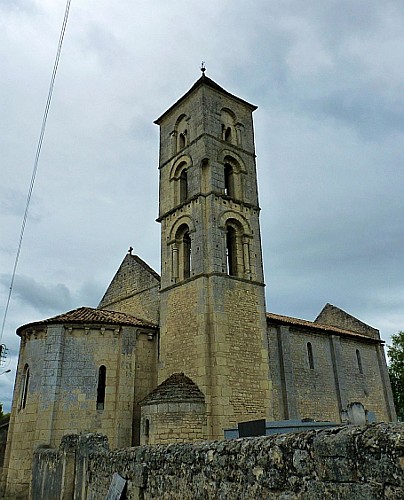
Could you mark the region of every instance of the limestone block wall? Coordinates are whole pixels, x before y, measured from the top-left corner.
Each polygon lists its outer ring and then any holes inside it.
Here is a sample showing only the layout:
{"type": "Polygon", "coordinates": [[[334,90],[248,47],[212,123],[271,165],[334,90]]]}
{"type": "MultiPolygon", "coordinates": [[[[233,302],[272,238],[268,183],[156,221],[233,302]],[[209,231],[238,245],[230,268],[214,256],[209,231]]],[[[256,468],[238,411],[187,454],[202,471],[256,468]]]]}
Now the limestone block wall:
{"type": "Polygon", "coordinates": [[[116,311],[134,315],[134,316],[157,324],[159,320],[159,296],[160,278],[156,272],[152,269],[141,259],[135,255],[128,254],[123,261],[98,306],[98,308],[116,311]]]}
{"type": "Polygon", "coordinates": [[[274,420],[308,418],[341,422],[341,414],[350,403],[359,402],[370,412],[374,412],[376,420],[388,422],[396,420],[383,350],[383,346],[378,342],[355,335],[347,336],[317,331],[312,328],[267,325],[270,365],[270,376],[272,383],[274,420]],[[311,349],[311,362],[308,356],[311,349]]]}
{"type": "Polygon", "coordinates": [[[264,298],[263,288],[249,282],[230,278],[226,276],[211,276],[198,278],[171,290],[162,292],[161,297],[162,306],[159,381],[163,380],[176,371],[182,371],[194,381],[205,395],[208,414],[209,438],[222,438],[224,429],[236,425],[238,422],[260,418],[272,418],[270,400],[271,383],[269,378],[268,355],[265,333],[264,298]]]}
{"type": "Polygon", "coordinates": [[[293,368],[295,375],[295,383],[297,403],[297,413],[300,418],[311,418],[318,420],[340,421],[340,411],[338,405],[337,393],[334,374],[331,349],[328,336],[311,334],[307,332],[296,330],[292,330],[291,335],[291,359],[293,368]],[[313,369],[309,366],[307,343],[310,343],[313,355],[313,369]]]}
{"type": "MultiPolygon", "coordinates": [[[[75,500],[93,500],[106,497],[113,475],[117,473],[126,480],[126,500],[161,500],[178,498],[182,500],[211,499],[243,500],[270,499],[309,500],[322,498],[351,500],[364,499],[380,499],[401,500],[404,496],[404,424],[375,424],[361,427],[346,426],[326,430],[274,436],[192,444],[182,444],[150,446],[110,451],[105,446],[95,446],[90,436],[80,436],[76,447],[75,500]]],[[[37,479],[35,484],[54,484],[54,475],[61,477],[60,463],[63,446],[60,450],[48,451],[45,458],[40,450],[35,452],[36,469],[43,477],[37,479]],[[46,469],[39,465],[45,460],[47,465],[46,469]]],[[[48,500],[73,498],[68,496],[62,497],[60,491],[53,496],[47,496],[48,500]]],[[[39,500],[43,497],[33,495],[33,500],[39,500]]]]}
{"type": "Polygon", "coordinates": [[[346,398],[348,402],[360,401],[369,410],[375,412],[377,421],[387,421],[391,420],[383,392],[384,383],[378,361],[378,354],[377,345],[361,343],[343,339],[341,343],[342,354],[344,362],[342,364],[341,369],[344,373],[344,377],[346,382],[346,398]],[[358,365],[357,350],[360,356],[361,370],[358,365]]]}
{"type": "Polygon", "coordinates": [[[164,444],[183,442],[196,442],[205,440],[207,438],[206,417],[206,406],[204,402],[169,402],[165,403],[146,405],[142,407],[142,435],[141,444],[147,444],[152,445],[157,443],[164,444]]]}
{"type": "Polygon", "coordinates": [[[326,304],[315,320],[315,322],[338,327],[360,333],[375,339],[380,339],[380,334],[378,330],[364,323],[358,319],[342,310],[341,309],[330,304],[326,304]]]}
{"type": "Polygon", "coordinates": [[[65,434],[85,432],[101,432],[107,436],[112,447],[131,446],[135,435],[139,436],[140,408],[136,419],[136,405],[155,385],[156,339],[154,330],[144,331],[133,326],[105,325],[85,325],[49,325],[45,328],[23,332],[12,410],[4,470],[7,494],[17,497],[27,492],[31,476],[32,455],[34,447],[44,445],[56,446],[65,434]],[[105,396],[102,408],[97,404],[98,394],[99,371],[101,366],[106,368],[105,396]],[[29,366],[29,382],[24,405],[22,399],[25,366],[29,366]],[[139,353],[135,353],[135,346],[139,346],[139,353]]]}

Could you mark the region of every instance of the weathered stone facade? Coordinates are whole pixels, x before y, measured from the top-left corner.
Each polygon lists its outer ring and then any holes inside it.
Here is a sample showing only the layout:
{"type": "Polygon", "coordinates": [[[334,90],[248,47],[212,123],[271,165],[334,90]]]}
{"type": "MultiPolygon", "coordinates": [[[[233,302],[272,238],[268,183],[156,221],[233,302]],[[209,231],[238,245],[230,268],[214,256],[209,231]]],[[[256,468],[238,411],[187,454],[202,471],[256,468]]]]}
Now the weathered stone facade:
{"type": "Polygon", "coordinates": [[[165,444],[177,442],[194,442],[206,440],[207,436],[206,413],[205,397],[193,381],[182,373],[174,373],[139,403],[142,407],[141,434],[140,444],[165,444]]]}
{"type": "Polygon", "coordinates": [[[128,500],[176,499],[187,500],[210,499],[246,500],[267,499],[309,500],[315,499],[374,500],[401,500],[404,496],[404,424],[379,424],[360,427],[348,426],[326,430],[258,438],[251,438],[195,444],[177,444],[165,446],[142,447],[110,451],[101,436],[66,436],[59,450],[38,450],[34,453],[33,500],[42,500],[44,490],[47,500],[57,500],[74,496],[61,496],[66,487],[75,488],[74,500],[95,500],[106,498],[114,473],[118,473],[126,482],[126,496],[128,500]],[[76,473],[71,455],[76,449],[76,473]]]}
{"type": "MultiPolygon", "coordinates": [[[[310,418],[323,421],[344,422],[362,408],[362,421],[395,421],[395,414],[380,332],[328,303],[314,322],[266,313],[252,113],[256,107],[224,90],[203,74],[193,87],[156,121],[160,128],[160,161],[159,221],[161,225],[161,277],[130,249],[106,291],[97,309],[83,308],[52,318],[20,327],[21,344],[3,477],[8,496],[27,498],[30,480],[33,448],[41,446],[41,456],[48,456],[43,446],[55,447],[67,433],[100,432],[107,436],[111,447],[129,447],[143,442],[156,443],[194,441],[223,438],[224,430],[254,419],[279,420],[310,418]],[[160,390],[178,371],[195,386],[199,395],[195,398],[169,396],[160,390]]],[[[59,457],[70,456],[72,451],[63,450],[59,457]]]]}
{"type": "MultiPolygon", "coordinates": [[[[344,421],[343,414],[351,402],[361,402],[366,409],[374,413],[376,421],[392,421],[396,419],[383,349],[380,343],[380,337],[376,338],[335,326],[325,325],[268,313],[268,339],[271,356],[271,373],[274,398],[274,420],[311,418],[317,420],[344,421]],[[311,350],[311,360],[307,350],[311,350]]],[[[340,310],[341,315],[345,313],[340,310]]]]}
{"type": "Polygon", "coordinates": [[[134,442],[133,424],[136,415],[135,406],[154,387],[155,379],[144,380],[144,372],[148,371],[140,365],[150,363],[147,368],[150,372],[157,361],[153,358],[156,327],[125,314],[86,308],[82,308],[51,319],[20,328],[21,345],[9,432],[9,438],[4,465],[7,473],[7,493],[15,498],[26,498],[30,482],[33,449],[40,445],[56,446],[66,433],[103,432],[113,447],[128,446],[134,442]],[[104,373],[104,380],[100,382],[100,371],[104,373]],[[147,352],[152,347],[152,356],[147,352]],[[135,377],[140,370],[143,374],[135,377]]]}
{"type": "Polygon", "coordinates": [[[228,93],[203,75],[190,91],[156,121],[160,128],[160,192],[159,219],[161,223],[162,263],[160,336],[161,340],[159,382],[180,369],[195,381],[206,397],[209,438],[220,438],[223,434],[223,428],[244,420],[270,417],[270,388],[267,346],[265,340],[265,305],[254,144],[252,114],[256,107],[228,93]]]}

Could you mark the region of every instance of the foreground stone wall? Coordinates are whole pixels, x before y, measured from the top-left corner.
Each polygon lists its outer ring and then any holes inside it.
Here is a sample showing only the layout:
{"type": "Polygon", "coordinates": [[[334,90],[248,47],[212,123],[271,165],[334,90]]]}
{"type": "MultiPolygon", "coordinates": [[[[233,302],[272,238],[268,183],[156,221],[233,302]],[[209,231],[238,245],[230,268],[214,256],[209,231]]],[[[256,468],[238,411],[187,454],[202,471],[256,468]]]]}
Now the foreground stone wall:
{"type": "MultiPolygon", "coordinates": [[[[76,450],[75,499],[95,500],[106,497],[114,473],[118,473],[127,480],[126,495],[127,500],[176,499],[186,500],[209,499],[286,499],[290,500],[311,499],[380,499],[401,500],[404,496],[404,424],[373,424],[365,427],[353,427],[347,426],[321,431],[311,431],[303,433],[192,444],[163,445],[108,451],[102,438],[91,435],[78,437],[76,450]]],[[[59,485],[68,484],[61,476],[61,471],[71,470],[71,464],[64,468],[59,465],[64,456],[72,457],[72,445],[74,441],[70,436],[68,454],[66,454],[66,443],[58,450],[53,450],[54,466],[49,450],[35,452],[36,486],[33,490],[33,499],[41,499],[34,492],[55,491],[53,474],[59,475],[59,485]],[[46,467],[41,467],[41,456],[46,462],[46,467]],[[38,479],[40,473],[45,473],[46,477],[38,479]]],[[[65,495],[66,490],[57,492],[47,500],[74,498],[65,495]]]]}

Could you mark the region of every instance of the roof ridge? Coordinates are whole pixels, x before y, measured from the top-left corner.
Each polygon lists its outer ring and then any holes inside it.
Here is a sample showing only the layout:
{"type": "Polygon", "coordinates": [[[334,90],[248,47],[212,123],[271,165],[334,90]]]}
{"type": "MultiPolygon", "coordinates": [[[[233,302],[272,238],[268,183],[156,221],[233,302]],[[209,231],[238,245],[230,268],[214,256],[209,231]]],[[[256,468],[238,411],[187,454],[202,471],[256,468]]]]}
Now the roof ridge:
{"type": "Polygon", "coordinates": [[[25,329],[30,327],[43,326],[51,324],[63,323],[80,324],[94,323],[136,326],[141,326],[151,328],[158,328],[157,324],[151,322],[127,313],[105,309],[101,309],[84,306],[80,307],[52,317],[22,325],[16,331],[18,336],[25,329]]]}
{"type": "Polygon", "coordinates": [[[331,325],[303,319],[293,317],[269,312],[266,312],[267,319],[271,319],[288,322],[294,324],[304,326],[309,326],[316,329],[328,331],[333,331],[337,333],[347,334],[357,336],[364,339],[376,340],[381,341],[357,332],[352,330],[345,329],[331,325]]]}

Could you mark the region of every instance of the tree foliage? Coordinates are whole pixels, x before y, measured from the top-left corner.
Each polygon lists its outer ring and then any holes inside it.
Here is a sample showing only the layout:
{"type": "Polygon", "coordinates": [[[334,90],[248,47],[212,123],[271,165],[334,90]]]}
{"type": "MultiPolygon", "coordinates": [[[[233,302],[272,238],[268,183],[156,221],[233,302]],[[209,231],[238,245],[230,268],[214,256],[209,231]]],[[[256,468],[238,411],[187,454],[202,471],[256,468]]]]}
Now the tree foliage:
{"type": "Polygon", "coordinates": [[[401,421],[404,421],[404,331],[400,331],[400,332],[392,336],[392,343],[387,350],[389,358],[389,373],[397,415],[401,421]]]}

